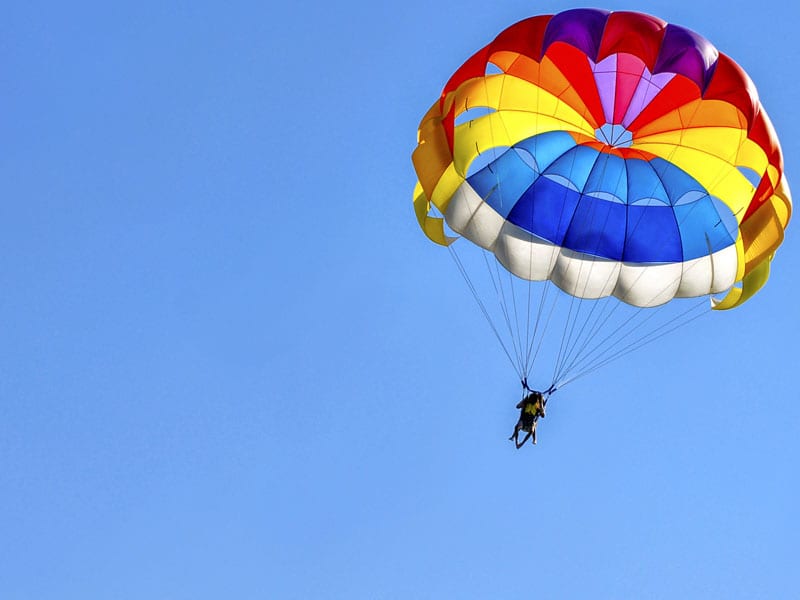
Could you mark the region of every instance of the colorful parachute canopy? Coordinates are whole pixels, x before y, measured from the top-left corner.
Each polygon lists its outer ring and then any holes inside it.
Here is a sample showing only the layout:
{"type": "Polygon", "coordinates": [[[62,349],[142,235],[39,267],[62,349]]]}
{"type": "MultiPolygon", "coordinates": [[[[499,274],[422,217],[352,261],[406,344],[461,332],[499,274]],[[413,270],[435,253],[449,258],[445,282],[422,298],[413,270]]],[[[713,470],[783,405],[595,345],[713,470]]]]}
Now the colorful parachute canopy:
{"type": "Polygon", "coordinates": [[[737,64],[696,33],[645,14],[579,8],[554,15],[532,17],[510,27],[458,69],[421,122],[413,161],[418,177],[414,203],[420,225],[431,240],[448,246],[455,238],[448,236],[444,226],[491,252],[506,269],[524,280],[550,280],[569,294],[581,298],[616,297],[629,304],[643,307],[658,306],[674,298],[728,293],[714,308],[727,310],[744,302],[768,280],[770,260],[782,241],[792,208],[779,142],[749,77],[737,64]]]}

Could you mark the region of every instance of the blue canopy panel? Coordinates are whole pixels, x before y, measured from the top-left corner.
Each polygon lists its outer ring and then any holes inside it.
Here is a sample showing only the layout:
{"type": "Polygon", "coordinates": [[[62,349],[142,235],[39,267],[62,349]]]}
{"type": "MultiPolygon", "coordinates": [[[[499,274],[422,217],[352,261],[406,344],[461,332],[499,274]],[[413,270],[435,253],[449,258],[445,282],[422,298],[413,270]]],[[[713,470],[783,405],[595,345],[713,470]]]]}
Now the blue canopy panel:
{"type": "Polygon", "coordinates": [[[491,207],[507,220],[539,238],[568,249],[608,259],[636,263],[662,263],[692,260],[726,248],[735,242],[739,230],[735,217],[726,205],[712,196],[695,180],[681,169],[662,159],[623,158],[578,144],[567,132],[550,132],[527,139],[504,152],[499,158],[468,177],[467,181],[491,207]]]}
{"type": "Polygon", "coordinates": [[[499,214],[505,218],[522,195],[551,163],[576,146],[575,140],[569,133],[562,131],[553,131],[529,138],[504,151],[501,156],[467,178],[473,189],[499,214]]]}

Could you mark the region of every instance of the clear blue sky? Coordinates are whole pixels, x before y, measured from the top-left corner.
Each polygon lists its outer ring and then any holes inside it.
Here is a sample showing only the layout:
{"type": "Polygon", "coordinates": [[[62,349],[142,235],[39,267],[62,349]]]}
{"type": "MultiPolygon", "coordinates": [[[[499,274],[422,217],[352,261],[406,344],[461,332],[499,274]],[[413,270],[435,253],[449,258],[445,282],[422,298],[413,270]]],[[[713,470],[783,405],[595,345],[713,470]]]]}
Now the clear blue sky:
{"type": "MultiPolygon", "coordinates": [[[[797,565],[800,407],[797,383],[799,232],[793,222],[766,289],[741,309],[701,319],[695,326],[573,385],[549,407],[537,447],[517,452],[506,439],[515,417],[519,385],[446,254],[419,233],[410,203],[417,124],[455,67],[505,27],[522,18],[576,6],[557,2],[300,2],[286,3],[23,3],[5,7],[0,30],[0,257],[0,596],[5,600],[363,598],[788,598],[800,587],[797,565]]],[[[698,31],[750,72],[782,140],[789,179],[800,190],[800,131],[796,3],[665,0],[605,6],[647,12],[698,31]]]]}

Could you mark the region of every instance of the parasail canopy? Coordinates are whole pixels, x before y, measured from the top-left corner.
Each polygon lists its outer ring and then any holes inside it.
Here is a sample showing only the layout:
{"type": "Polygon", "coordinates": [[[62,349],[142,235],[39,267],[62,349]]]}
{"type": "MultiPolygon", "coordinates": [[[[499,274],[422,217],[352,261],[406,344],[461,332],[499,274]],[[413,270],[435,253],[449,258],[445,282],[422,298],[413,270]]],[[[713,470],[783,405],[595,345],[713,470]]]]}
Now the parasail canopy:
{"type": "Polygon", "coordinates": [[[609,297],[635,307],[653,308],[677,298],[711,297],[714,309],[729,309],[744,303],[763,286],[792,211],[779,141],[748,74],[699,34],[645,14],[576,8],[554,15],[536,16],[512,25],[455,71],[419,125],[418,145],[412,156],[418,180],[413,198],[420,226],[431,240],[448,247],[460,236],[491,254],[500,266],[520,280],[550,282],[571,297],[589,301],[609,297]]]}

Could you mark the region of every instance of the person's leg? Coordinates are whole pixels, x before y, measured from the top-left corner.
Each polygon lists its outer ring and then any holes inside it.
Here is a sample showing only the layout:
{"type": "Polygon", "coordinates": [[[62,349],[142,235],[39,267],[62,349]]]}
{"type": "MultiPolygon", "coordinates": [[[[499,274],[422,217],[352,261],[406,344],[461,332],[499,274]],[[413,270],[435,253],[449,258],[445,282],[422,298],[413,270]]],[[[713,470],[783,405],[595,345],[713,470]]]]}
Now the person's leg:
{"type": "Polygon", "coordinates": [[[516,448],[518,449],[523,446],[531,435],[531,431],[527,431],[526,435],[522,441],[516,444],[516,448]]]}

